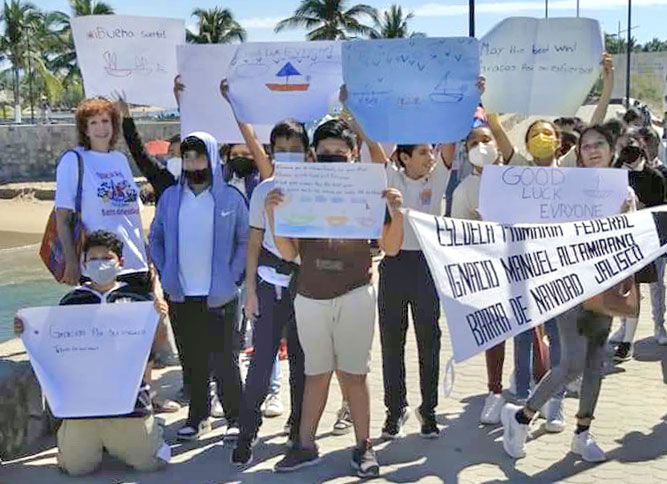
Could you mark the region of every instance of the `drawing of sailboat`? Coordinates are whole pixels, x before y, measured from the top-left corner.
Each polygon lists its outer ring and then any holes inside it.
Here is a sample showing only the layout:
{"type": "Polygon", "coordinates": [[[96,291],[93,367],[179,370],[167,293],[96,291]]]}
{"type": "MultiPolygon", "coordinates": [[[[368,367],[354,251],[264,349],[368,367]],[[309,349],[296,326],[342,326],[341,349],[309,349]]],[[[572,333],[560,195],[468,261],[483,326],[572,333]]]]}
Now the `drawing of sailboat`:
{"type": "Polygon", "coordinates": [[[289,76],[301,76],[301,73],[288,61],[275,76],[280,77],[285,77],[285,83],[267,83],[266,85],[269,90],[281,92],[302,91],[308,91],[310,84],[308,83],[289,84],[289,76]]]}
{"type": "Polygon", "coordinates": [[[430,100],[435,103],[457,103],[463,100],[464,94],[463,90],[456,90],[448,89],[449,77],[450,73],[448,71],[441,79],[434,89],[434,90],[429,96],[430,100]]]}

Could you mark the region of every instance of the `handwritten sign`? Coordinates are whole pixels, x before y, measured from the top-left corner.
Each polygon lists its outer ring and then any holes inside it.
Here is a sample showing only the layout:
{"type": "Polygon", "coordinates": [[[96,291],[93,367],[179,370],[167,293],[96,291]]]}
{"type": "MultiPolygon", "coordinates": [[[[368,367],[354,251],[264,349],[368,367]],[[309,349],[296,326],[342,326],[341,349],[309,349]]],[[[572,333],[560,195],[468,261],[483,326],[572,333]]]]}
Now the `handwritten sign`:
{"type": "Polygon", "coordinates": [[[328,41],[316,42],[299,42],[245,43],[240,45],[230,63],[229,76],[230,97],[240,119],[247,123],[273,124],[287,118],[293,118],[305,122],[322,118],[336,107],[339,89],[342,83],[341,68],[341,50],[340,43],[328,41]]]}
{"type": "Polygon", "coordinates": [[[403,144],[454,142],[463,139],[469,131],[475,110],[479,103],[479,91],[476,85],[479,74],[479,57],[477,40],[469,38],[417,38],[407,40],[399,39],[346,42],[343,47],[343,75],[348,93],[348,106],[369,136],[376,141],[403,144]]]}
{"type": "Polygon", "coordinates": [[[620,282],[667,251],[667,209],[659,208],[599,219],[555,224],[502,225],[495,223],[461,220],[433,216],[409,210],[408,218],[416,233],[432,274],[446,314],[455,360],[460,362],[522,332],[541,324],[620,282]]]}
{"type": "Polygon", "coordinates": [[[275,231],[278,236],[305,238],[364,239],[378,239],[381,234],[386,211],[386,203],[381,193],[386,189],[386,175],[384,166],[378,164],[344,163],[276,163],[275,168],[275,186],[285,193],[285,201],[275,210],[275,231]]]}
{"type": "Polygon", "coordinates": [[[110,96],[114,90],[125,91],[128,102],[170,108],[176,108],[176,103],[173,94],[173,80],[177,72],[175,49],[176,45],[185,43],[185,28],[183,20],[147,17],[111,15],[75,16],[71,22],[78,64],[81,68],[86,96],[110,96]]]}
{"type": "Polygon", "coordinates": [[[25,329],[22,338],[37,377],[55,416],[63,418],[106,416],[127,414],[133,412],[142,377],[159,318],[151,302],[91,305],[79,305],[22,309],[18,314],[24,321],[25,329]]]}
{"type": "Polygon", "coordinates": [[[623,204],[628,197],[628,171],[615,169],[569,168],[549,168],[530,166],[488,166],[483,169],[480,188],[480,210],[483,220],[504,223],[536,223],[561,222],[599,218],[618,214],[623,204]]]}
{"type": "MultiPolygon", "coordinates": [[[[229,45],[211,44],[209,45],[182,45],[177,47],[178,70],[185,88],[181,98],[181,132],[183,137],[190,133],[200,131],[207,132],[214,136],[219,143],[245,143],[229,103],[222,98],[219,87],[221,80],[228,77],[229,65],[238,47],[237,45],[229,45]]],[[[254,125],[257,135],[263,143],[269,143],[269,136],[273,125],[254,125]]]]}
{"type": "Polygon", "coordinates": [[[513,17],[502,21],[480,40],[480,52],[481,72],[487,79],[483,102],[488,111],[560,116],[574,116],[598,78],[603,47],[600,26],[596,20],[580,18],[563,18],[541,19],[513,17]]]}

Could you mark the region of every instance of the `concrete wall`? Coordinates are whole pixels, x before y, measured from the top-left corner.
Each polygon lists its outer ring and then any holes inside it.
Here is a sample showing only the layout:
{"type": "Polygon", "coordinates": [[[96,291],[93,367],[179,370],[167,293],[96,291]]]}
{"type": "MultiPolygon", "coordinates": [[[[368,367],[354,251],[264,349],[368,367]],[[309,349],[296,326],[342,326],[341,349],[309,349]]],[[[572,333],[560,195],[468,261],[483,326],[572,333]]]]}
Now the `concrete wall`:
{"type": "MultiPolygon", "coordinates": [[[[77,132],[74,124],[59,124],[57,125],[22,125],[0,126],[0,183],[5,183],[19,181],[55,180],[55,163],[59,155],[65,150],[77,145],[77,132]]],[[[180,127],[180,122],[151,122],[137,124],[140,133],[144,142],[157,138],[165,139],[179,133],[180,127]]],[[[128,152],[127,146],[121,136],[116,149],[128,152]]]]}

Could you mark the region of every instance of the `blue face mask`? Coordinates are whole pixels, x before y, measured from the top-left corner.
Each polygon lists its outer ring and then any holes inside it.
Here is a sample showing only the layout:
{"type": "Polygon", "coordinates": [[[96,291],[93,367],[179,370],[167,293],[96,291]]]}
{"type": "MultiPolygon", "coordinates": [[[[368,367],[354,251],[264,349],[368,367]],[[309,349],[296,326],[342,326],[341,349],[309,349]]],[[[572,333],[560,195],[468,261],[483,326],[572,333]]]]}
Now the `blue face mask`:
{"type": "Polygon", "coordinates": [[[85,275],[91,279],[95,284],[104,286],[109,284],[115,280],[120,271],[120,268],[116,261],[112,259],[105,259],[101,260],[91,260],[86,263],[85,268],[85,275]]]}
{"type": "Polygon", "coordinates": [[[273,158],[276,163],[291,162],[304,162],[306,154],[301,152],[275,152],[273,158]]]}

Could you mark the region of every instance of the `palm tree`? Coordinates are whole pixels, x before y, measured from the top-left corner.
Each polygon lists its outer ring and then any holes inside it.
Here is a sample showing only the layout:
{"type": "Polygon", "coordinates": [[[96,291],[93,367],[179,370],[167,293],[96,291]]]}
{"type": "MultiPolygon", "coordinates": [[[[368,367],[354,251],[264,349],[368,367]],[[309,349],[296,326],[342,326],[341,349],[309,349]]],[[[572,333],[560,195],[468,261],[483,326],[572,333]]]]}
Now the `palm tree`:
{"type": "Polygon", "coordinates": [[[21,123],[21,96],[20,75],[27,65],[27,41],[29,37],[29,32],[40,17],[37,7],[31,3],[20,0],[4,0],[3,10],[0,14],[0,20],[4,27],[4,34],[0,39],[0,59],[10,62],[13,79],[13,88],[15,112],[15,123],[21,123]]]}
{"type": "Polygon", "coordinates": [[[303,27],[310,30],[307,34],[307,40],[331,40],[346,39],[352,36],[361,35],[368,35],[372,32],[372,28],[360,22],[360,17],[369,17],[371,21],[375,22],[377,18],[377,10],[369,5],[363,4],[354,5],[346,9],[347,0],[302,0],[292,17],[282,20],[275,26],[275,32],[279,32],[285,29],[303,27]]]}
{"type": "Polygon", "coordinates": [[[644,44],[641,51],[648,52],[660,52],[667,51],[667,41],[661,41],[657,38],[653,38],[652,40],[644,44]]]}
{"type": "Polygon", "coordinates": [[[191,43],[202,44],[211,44],[230,43],[236,40],[243,42],[247,36],[246,32],[234,18],[232,12],[228,9],[223,9],[216,7],[212,9],[204,9],[198,8],[193,11],[192,15],[197,17],[198,30],[197,34],[187,29],[186,34],[187,41],[191,43]]]}
{"type": "Polygon", "coordinates": [[[114,9],[106,3],[98,0],[70,0],[70,3],[72,10],[74,16],[97,15],[110,15],[114,14],[114,9]]]}
{"type": "Polygon", "coordinates": [[[384,11],[381,16],[375,21],[375,25],[369,35],[371,39],[404,38],[411,37],[424,37],[425,33],[417,32],[408,33],[408,21],[414,18],[414,13],[410,12],[404,16],[401,6],[394,4],[389,9],[384,11]]]}

